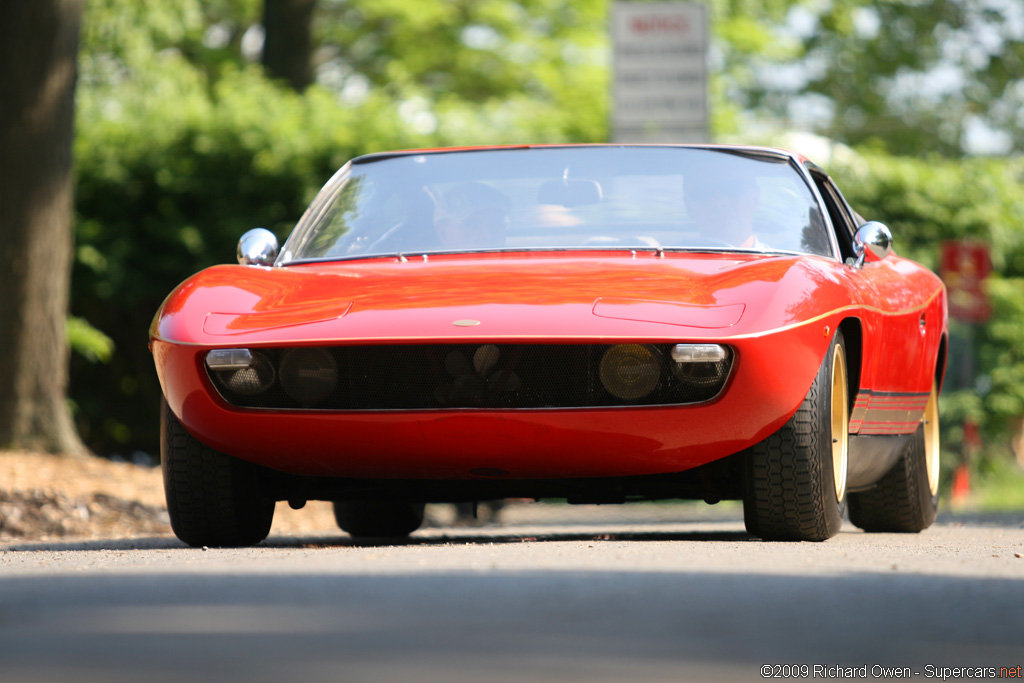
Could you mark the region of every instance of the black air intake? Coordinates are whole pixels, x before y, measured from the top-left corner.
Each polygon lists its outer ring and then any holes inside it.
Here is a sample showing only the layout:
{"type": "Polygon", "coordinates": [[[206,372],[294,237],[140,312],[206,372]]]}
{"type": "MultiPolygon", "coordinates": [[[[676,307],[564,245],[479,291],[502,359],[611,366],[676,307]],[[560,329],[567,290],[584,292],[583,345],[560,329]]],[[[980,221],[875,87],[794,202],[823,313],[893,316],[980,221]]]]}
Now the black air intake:
{"type": "Polygon", "coordinates": [[[734,356],[728,351],[724,360],[679,366],[671,359],[671,344],[570,345],[566,344],[431,344],[427,345],[400,345],[270,348],[251,348],[252,367],[267,368],[258,375],[268,381],[265,390],[255,391],[254,369],[218,365],[207,369],[216,388],[228,403],[240,407],[282,410],[352,410],[539,409],[692,404],[707,401],[718,395],[726,383],[734,356]]]}

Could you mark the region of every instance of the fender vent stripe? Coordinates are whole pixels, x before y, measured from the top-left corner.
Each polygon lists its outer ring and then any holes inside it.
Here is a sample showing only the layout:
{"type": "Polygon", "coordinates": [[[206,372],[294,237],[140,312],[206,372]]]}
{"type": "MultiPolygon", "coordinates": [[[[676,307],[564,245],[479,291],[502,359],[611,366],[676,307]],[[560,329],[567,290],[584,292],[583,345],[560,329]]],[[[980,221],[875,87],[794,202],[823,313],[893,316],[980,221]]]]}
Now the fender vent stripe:
{"type": "Polygon", "coordinates": [[[891,435],[911,433],[916,430],[923,417],[930,393],[873,391],[860,390],[855,400],[850,422],[850,432],[866,435],[891,435]]]}

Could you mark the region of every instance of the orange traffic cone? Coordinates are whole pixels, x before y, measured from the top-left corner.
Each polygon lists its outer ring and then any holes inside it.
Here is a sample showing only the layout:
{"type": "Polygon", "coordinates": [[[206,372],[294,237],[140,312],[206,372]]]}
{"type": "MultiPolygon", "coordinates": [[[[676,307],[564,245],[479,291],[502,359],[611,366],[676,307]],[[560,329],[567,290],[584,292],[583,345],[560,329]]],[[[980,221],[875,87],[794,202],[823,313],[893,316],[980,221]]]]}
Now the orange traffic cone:
{"type": "Polygon", "coordinates": [[[968,468],[965,464],[961,464],[954,470],[951,489],[951,500],[954,506],[964,502],[970,493],[970,477],[968,468]]]}

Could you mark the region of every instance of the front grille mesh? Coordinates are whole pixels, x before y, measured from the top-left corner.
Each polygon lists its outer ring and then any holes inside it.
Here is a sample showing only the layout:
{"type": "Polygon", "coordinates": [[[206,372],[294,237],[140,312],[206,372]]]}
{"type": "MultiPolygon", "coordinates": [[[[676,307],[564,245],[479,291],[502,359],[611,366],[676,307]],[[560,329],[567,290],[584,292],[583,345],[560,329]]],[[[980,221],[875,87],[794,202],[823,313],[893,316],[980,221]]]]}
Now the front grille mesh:
{"type": "Polygon", "coordinates": [[[257,363],[268,362],[277,372],[266,375],[268,387],[257,393],[233,375],[251,370],[207,370],[214,385],[227,402],[238,407],[274,409],[357,410],[459,409],[466,408],[510,409],[571,408],[687,404],[707,401],[718,395],[726,383],[732,363],[732,354],[724,361],[674,370],[670,355],[671,345],[649,345],[656,360],[657,383],[648,394],[630,401],[615,396],[604,387],[600,373],[601,360],[612,345],[504,344],[438,344],[430,345],[403,345],[319,347],[334,360],[338,377],[328,391],[309,391],[312,400],[297,400],[287,375],[282,379],[282,370],[298,364],[287,362],[289,350],[277,348],[252,349],[257,363]]]}

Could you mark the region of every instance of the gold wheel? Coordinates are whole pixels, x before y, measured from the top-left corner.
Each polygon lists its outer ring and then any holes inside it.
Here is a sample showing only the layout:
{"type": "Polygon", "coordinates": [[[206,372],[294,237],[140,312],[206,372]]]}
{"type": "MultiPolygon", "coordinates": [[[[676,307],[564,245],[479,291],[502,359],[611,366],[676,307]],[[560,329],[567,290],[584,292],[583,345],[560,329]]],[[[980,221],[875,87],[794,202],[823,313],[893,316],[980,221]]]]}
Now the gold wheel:
{"type": "Polygon", "coordinates": [[[938,494],[939,481],[940,459],[939,418],[937,388],[934,380],[932,386],[923,421],[925,461],[928,483],[931,495],[934,496],[938,494]]]}
{"type": "Polygon", "coordinates": [[[845,355],[842,347],[837,345],[834,349],[833,354],[831,392],[831,420],[833,476],[836,496],[837,501],[844,501],[846,487],[848,459],[849,427],[848,388],[845,355]]]}

